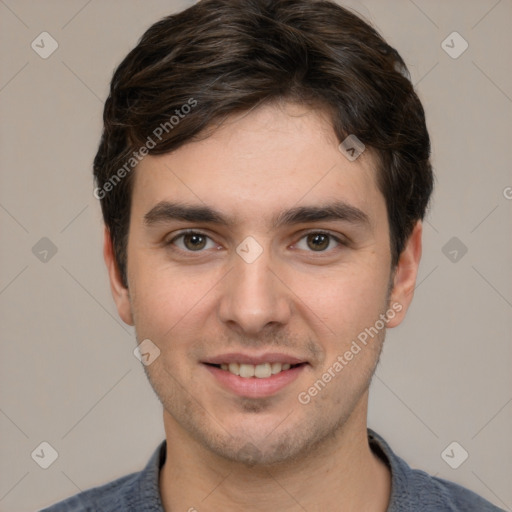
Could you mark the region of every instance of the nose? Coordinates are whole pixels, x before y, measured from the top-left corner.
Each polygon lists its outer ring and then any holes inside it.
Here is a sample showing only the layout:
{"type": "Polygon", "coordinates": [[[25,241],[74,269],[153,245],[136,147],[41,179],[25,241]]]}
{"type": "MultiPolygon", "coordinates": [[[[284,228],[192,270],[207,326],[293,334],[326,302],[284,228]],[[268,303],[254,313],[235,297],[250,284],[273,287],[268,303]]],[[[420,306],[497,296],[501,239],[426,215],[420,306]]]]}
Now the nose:
{"type": "Polygon", "coordinates": [[[285,325],[289,322],[291,314],[291,307],[290,292],[280,277],[278,271],[271,269],[271,263],[268,249],[264,251],[255,261],[248,263],[237,255],[234,255],[234,267],[222,283],[223,288],[219,308],[219,316],[221,321],[228,325],[231,329],[235,329],[246,335],[256,335],[267,329],[285,325]]]}

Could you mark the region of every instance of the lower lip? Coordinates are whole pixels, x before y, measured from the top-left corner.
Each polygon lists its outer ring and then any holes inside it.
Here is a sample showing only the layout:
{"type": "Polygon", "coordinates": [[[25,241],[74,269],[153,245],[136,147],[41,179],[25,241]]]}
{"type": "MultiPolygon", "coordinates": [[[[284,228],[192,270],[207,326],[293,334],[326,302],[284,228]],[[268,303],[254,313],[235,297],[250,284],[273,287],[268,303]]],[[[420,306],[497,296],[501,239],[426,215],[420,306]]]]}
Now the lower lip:
{"type": "Polygon", "coordinates": [[[205,367],[218,381],[222,386],[228,389],[237,395],[250,398],[262,398],[274,395],[291,383],[305,370],[306,364],[302,364],[266,378],[246,378],[238,376],[226,370],[223,370],[217,367],[205,364],[205,367]]]}

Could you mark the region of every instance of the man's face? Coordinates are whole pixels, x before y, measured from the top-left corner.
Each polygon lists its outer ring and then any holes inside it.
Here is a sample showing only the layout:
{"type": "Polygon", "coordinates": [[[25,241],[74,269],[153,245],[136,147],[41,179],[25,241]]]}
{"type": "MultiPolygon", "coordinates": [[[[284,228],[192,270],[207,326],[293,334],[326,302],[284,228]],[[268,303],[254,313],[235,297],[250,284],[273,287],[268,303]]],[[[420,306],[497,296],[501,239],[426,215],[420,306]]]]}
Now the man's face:
{"type": "Polygon", "coordinates": [[[352,163],[338,149],[334,132],[324,115],[297,105],[268,106],[231,118],[208,137],[164,156],[147,156],[137,168],[134,182],[128,248],[128,292],[125,299],[117,298],[122,318],[135,324],[138,342],[149,338],[162,352],[145,370],[164,407],[166,425],[193,442],[231,460],[268,464],[288,460],[305,453],[351,421],[365,422],[367,391],[384,340],[384,328],[371,336],[357,353],[353,343],[364,330],[372,327],[391,306],[388,293],[391,276],[389,230],[384,197],[377,188],[375,162],[367,150],[352,163]],[[177,209],[165,204],[197,209],[210,208],[228,221],[228,225],[208,216],[176,218],[177,209]],[[324,209],[337,203],[339,215],[320,220],[303,208],[324,209]],[[332,376],[316,386],[317,392],[307,392],[327,372],[332,376]],[[350,360],[342,356],[353,348],[350,360]]]}

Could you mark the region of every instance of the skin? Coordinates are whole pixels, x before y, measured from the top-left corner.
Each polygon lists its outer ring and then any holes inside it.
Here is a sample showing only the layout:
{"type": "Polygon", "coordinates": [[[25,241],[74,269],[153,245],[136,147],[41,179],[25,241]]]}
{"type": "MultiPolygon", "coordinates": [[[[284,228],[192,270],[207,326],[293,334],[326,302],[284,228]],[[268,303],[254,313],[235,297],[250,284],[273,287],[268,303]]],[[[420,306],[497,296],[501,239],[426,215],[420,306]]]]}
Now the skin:
{"type": "Polygon", "coordinates": [[[305,106],[288,103],[267,105],[241,115],[232,116],[200,141],[190,143],[171,153],[146,157],[135,171],[127,259],[128,289],[122,285],[106,229],[104,252],[113,294],[121,319],[136,328],[138,342],[149,338],[162,352],[145,370],[163,405],[168,457],[159,477],[164,510],[234,511],[299,510],[385,511],[389,502],[390,475],[386,465],[369,450],[366,429],[369,385],[382,348],[384,328],[305,406],[296,397],[309,389],[365,329],[371,326],[395,303],[402,307],[387,324],[388,329],[401,323],[412,299],[421,252],[421,222],[417,223],[396,268],[392,269],[385,199],[377,187],[375,161],[369,148],[352,163],[337,149],[338,142],[326,116],[305,106]],[[269,398],[243,398],[223,388],[202,363],[206,358],[230,352],[259,354],[272,351],[294,355],[308,363],[293,382],[269,398]],[[328,220],[272,227],[272,217],[296,206],[321,206],[339,199],[366,213],[368,223],[328,220]],[[161,201],[178,201],[210,207],[234,218],[231,228],[208,222],[162,221],[148,226],[143,217],[161,201]],[[248,235],[256,239],[263,252],[253,263],[246,263],[235,250],[248,235]],[[177,238],[183,229],[195,229],[209,238],[199,252],[189,238],[177,238]],[[343,246],[330,237],[320,250],[306,235],[324,230],[348,243],[343,246]]]}

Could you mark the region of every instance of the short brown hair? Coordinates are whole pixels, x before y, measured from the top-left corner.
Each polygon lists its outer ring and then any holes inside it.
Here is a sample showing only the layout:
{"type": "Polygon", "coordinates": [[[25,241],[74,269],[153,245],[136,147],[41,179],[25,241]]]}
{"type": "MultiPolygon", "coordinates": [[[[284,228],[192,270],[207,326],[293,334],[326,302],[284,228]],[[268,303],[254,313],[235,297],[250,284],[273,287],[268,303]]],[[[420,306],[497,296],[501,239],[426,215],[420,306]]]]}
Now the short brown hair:
{"type": "Polygon", "coordinates": [[[378,160],[378,185],[386,201],[389,222],[392,261],[395,266],[416,221],[424,217],[433,186],[433,176],[430,161],[430,142],[423,108],[410,80],[406,66],[399,54],[383,40],[377,31],[355,14],[331,1],[299,0],[203,0],[184,11],[164,18],[151,26],[115,71],[104,110],[104,130],[94,162],[94,173],[105,223],[111,234],[116,260],[126,287],[127,239],[129,226],[133,176],[126,164],[146,146],[144,153],[159,154],[169,152],[194,139],[215,121],[236,112],[248,110],[262,103],[283,99],[314,105],[327,111],[340,142],[352,133],[374,151],[378,160]],[[176,118],[184,105],[194,105],[176,122],[171,122],[171,117],[176,118]],[[159,125],[166,127],[159,138],[152,136],[159,125]]]}

